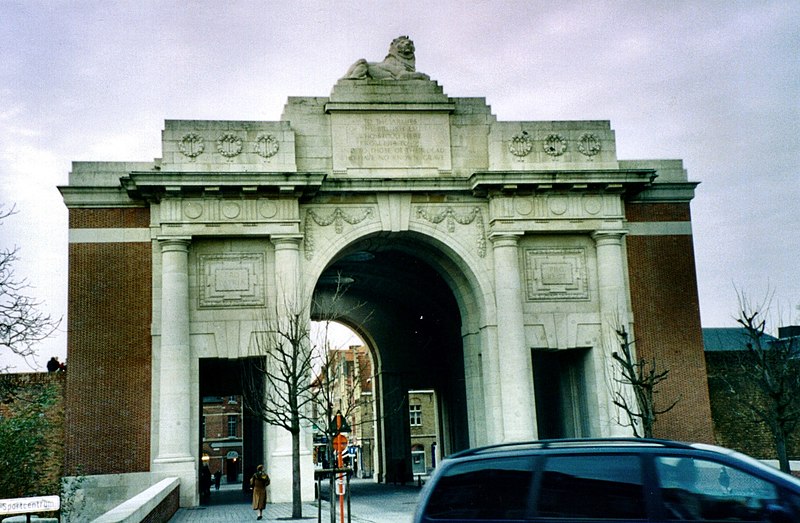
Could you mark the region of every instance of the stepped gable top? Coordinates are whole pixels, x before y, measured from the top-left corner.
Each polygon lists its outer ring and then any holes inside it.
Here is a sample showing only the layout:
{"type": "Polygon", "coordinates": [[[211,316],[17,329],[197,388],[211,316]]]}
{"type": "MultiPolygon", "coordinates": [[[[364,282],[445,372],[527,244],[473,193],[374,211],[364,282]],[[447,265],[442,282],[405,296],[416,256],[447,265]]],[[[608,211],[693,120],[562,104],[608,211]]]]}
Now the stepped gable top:
{"type": "Polygon", "coordinates": [[[681,161],[618,161],[615,137],[609,121],[498,121],[483,98],[449,98],[430,76],[416,71],[414,44],[407,35],[394,39],[383,62],[356,61],[334,86],[329,97],[289,97],[280,121],[167,120],[162,135],[162,156],[152,164],[107,164],[96,162],[76,166],[70,176],[70,186],[61,191],[70,202],[97,205],[110,201],[119,201],[125,192],[133,201],[186,193],[245,194],[267,193],[312,196],[318,191],[467,190],[476,194],[513,189],[544,191],[570,189],[624,191],[647,201],[691,201],[696,183],[688,182],[681,161]],[[77,193],[77,186],[92,187],[98,197],[90,201],[77,193]]]}

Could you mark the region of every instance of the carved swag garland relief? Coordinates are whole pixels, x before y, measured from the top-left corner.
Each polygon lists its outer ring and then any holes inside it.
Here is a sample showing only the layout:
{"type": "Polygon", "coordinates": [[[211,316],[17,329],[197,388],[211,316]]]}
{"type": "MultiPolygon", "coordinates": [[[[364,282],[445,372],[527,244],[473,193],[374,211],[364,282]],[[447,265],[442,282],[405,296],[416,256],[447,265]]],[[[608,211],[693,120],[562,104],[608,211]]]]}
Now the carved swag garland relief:
{"type": "MultiPolygon", "coordinates": [[[[315,227],[326,227],[333,225],[336,234],[343,234],[344,224],[357,225],[366,220],[374,218],[375,213],[372,208],[348,208],[347,210],[337,207],[328,213],[323,213],[322,210],[312,209],[307,209],[304,224],[305,259],[313,259],[316,243],[314,231],[315,227]]],[[[435,225],[444,222],[448,233],[455,234],[456,225],[468,226],[474,224],[475,230],[476,253],[482,258],[486,255],[486,234],[482,211],[477,206],[465,212],[459,212],[451,206],[434,209],[421,207],[416,208],[415,215],[419,218],[435,225]]]]}

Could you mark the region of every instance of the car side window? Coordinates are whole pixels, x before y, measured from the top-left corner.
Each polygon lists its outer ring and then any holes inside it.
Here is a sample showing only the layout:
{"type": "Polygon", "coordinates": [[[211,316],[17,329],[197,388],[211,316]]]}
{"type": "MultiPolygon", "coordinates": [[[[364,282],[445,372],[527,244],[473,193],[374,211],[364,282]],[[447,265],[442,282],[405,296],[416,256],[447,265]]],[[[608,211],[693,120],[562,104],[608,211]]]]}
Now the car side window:
{"type": "Polygon", "coordinates": [[[764,521],[768,516],[768,509],[779,505],[779,495],[775,485],[743,471],[709,460],[685,457],[656,457],[656,466],[662,497],[669,520],[694,521],[708,520],[721,521],[764,521]]]}
{"type": "Polygon", "coordinates": [[[538,517],[596,519],[600,520],[617,519],[646,519],[646,508],[643,485],[641,458],[633,455],[593,455],[591,456],[555,456],[547,459],[544,466],[538,498],[537,513],[538,517]]]}
{"type": "Polygon", "coordinates": [[[430,496],[426,511],[426,518],[433,520],[473,519],[478,520],[518,520],[526,517],[530,489],[533,475],[531,458],[527,457],[514,458],[488,459],[457,464],[445,471],[430,496]]]}

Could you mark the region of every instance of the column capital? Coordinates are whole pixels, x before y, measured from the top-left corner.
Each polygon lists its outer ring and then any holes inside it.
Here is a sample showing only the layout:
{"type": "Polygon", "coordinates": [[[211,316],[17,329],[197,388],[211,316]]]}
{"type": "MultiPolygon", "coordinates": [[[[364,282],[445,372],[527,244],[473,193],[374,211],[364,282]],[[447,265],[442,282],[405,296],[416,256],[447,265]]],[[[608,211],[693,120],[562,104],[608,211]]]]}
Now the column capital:
{"type": "Polygon", "coordinates": [[[493,243],[494,247],[510,247],[517,246],[522,233],[508,232],[496,232],[490,234],[489,237],[490,241],[493,243]]]}
{"type": "Polygon", "coordinates": [[[276,249],[298,249],[300,244],[303,239],[303,235],[291,234],[287,234],[285,235],[274,235],[270,236],[270,241],[272,242],[276,249]]]}
{"type": "Polygon", "coordinates": [[[619,244],[624,236],[629,232],[625,230],[596,230],[591,235],[596,244],[619,244]]]}
{"type": "Polygon", "coordinates": [[[191,243],[191,237],[166,237],[162,236],[157,238],[158,242],[161,247],[162,252],[169,251],[187,251],[189,246],[191,243]]]}

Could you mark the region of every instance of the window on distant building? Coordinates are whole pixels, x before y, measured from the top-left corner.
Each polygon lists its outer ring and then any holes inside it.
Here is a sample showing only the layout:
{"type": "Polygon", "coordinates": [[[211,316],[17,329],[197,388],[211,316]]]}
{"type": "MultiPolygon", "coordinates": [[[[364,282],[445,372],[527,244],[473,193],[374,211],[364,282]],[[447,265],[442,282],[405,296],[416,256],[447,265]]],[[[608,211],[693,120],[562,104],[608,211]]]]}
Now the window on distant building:
{"type": "Polygon", "coordinates": [[[237,437],[237,427],[238,421],[236,415],[229,415],[227,420],[228,430],[228,437],[237,437]]]}
{"type": "Polygon", "coordinates": [[[409,405],[410,423],[411,426],[421,426],[422,424],[421,415],[422,417],[421,406],[422,405],[416,404],[409,405]]]}

